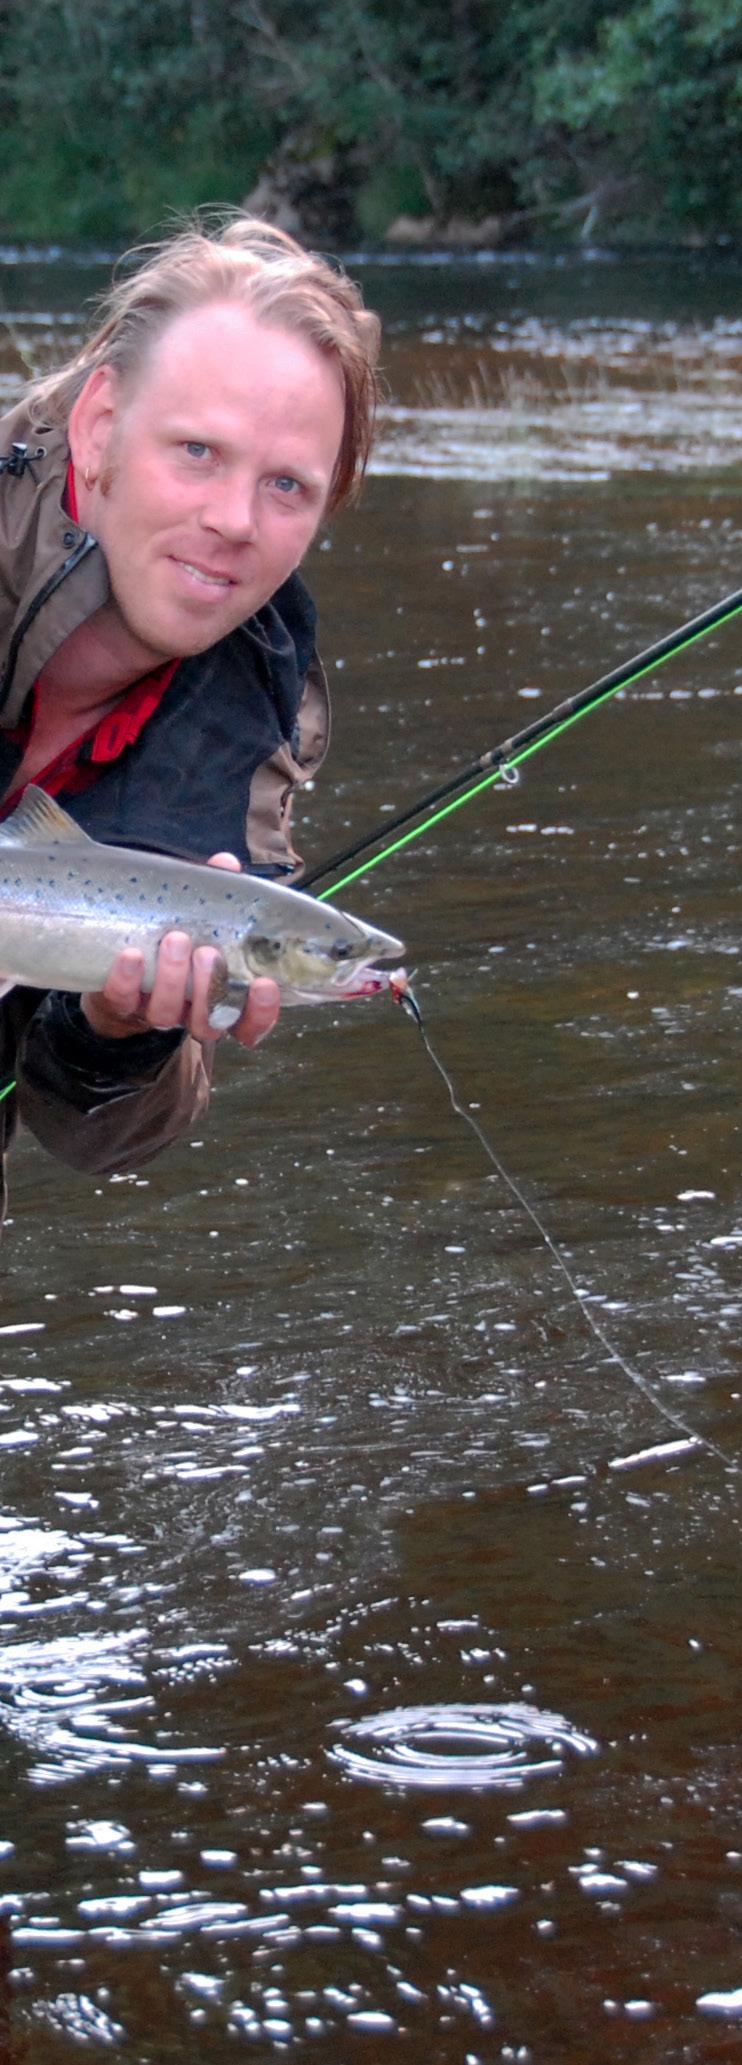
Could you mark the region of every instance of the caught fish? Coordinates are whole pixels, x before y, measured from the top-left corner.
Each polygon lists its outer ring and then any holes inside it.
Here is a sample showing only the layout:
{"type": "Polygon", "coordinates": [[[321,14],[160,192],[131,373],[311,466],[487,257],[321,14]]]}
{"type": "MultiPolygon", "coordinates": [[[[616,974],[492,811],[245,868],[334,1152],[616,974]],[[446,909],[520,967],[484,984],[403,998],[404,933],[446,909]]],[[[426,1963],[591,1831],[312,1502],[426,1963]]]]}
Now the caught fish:
{"type": "Polygon", "coordinates": [[[220,954],[209,1000],[210,1022],[224,1028],[237,1020],[254,977],[268,975],[278,983],[284,1003],[332,1001],[373,994],[389,986],[389,975],[374,963],[396,961],[403,950],[400,940],[296,890],[252,876],[95,841],[52,798],[30,784],[17,808],[0,829],[0,995],[18,982],[34,987],[79,992],[101,989],[121,948],[134,945],[145,954],[143,989],[152,987],[159,942],[169,929],[186,930],[195,945],[216,945],[220,954]]]}

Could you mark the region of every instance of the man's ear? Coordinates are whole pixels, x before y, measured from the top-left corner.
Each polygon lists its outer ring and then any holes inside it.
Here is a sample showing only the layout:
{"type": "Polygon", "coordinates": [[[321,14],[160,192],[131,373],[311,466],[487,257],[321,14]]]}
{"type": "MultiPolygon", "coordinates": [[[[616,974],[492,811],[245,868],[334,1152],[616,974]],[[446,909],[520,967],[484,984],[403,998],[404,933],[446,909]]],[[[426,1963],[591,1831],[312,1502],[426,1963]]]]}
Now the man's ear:
{"type": "Polygon", "coordinates": [[[73,406],[69,420],[68,433],[71,454],[76,473],[90,488],[94,485],[101,471],[104,457],[118,408],[119,378],[114,368],[104,364],[91,373],[73,406]]]}

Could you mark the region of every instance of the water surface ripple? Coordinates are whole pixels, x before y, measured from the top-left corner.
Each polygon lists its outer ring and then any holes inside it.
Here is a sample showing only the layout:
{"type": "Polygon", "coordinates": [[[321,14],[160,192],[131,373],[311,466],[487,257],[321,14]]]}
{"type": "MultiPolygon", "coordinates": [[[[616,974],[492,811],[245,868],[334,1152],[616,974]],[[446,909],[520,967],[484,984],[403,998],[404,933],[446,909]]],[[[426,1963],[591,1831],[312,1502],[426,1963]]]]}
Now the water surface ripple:
{"type": "Polygon", "coordinates": [[[599,1747],[591,1738],[574,1730],[562,1716],[542,1712],[526,1703],[484,1706],[457,1704],[403,1708],[350,1723],[337,1723],[342,1738],[333,1744],[331,1753],[354,1777],[374,1782],[442,1789],[492,1788],[517,1790],[530,1779],[558,1774],[567,1754],[589,1755],[599,1747]]]}

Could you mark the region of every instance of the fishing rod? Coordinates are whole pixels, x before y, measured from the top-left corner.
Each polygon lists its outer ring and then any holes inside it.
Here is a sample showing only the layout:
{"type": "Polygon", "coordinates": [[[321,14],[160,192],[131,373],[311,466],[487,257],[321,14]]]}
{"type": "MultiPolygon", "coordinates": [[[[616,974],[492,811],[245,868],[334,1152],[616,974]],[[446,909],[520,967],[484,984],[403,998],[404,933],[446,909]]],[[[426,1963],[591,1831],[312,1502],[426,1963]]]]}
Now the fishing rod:
{"type": "Polygon", "coordinates": [[[588,711],[628,687],[742,612],[742,589],[736,591],[546,713],[497,746],[491,748],[446,781],[425,793],[398,815],[332,855],[302,878],[302,891],[351,862],[383,840],[381,851],[318,895],[319,902],[328,899],[499,780],[516,782],[519,764],[582,717],[588,711]],[[398,839],[397,834],[426,812],[432,813],[398,839]]]}
{"type": "MultiPolygon", "coordinates": [[[[644,676],[742,612],[742,590],[738,590],[562,703],[477,759],[446,782],[427,792],[399,815],[329,857],[301,880],[302,891],[385,840],[380,852],[319,894],[318,901],[327,900],[497,781],[516,781],[518,764],[571,725],[592,708],[644,676]],[[402,829],[427,811],[434,813],[405,833],[402,829]]],[[[0,1104],[16,1086],[13,1079],[0,1088],[0,1104]]]]}

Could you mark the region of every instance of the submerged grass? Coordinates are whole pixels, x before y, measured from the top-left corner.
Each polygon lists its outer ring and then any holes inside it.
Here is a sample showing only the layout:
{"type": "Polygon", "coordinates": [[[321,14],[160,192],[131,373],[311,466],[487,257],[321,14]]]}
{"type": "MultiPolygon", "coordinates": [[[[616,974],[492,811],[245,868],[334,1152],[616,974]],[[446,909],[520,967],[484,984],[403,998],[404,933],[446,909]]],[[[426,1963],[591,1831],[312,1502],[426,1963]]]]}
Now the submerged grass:
{"type": "Polygon", "coordinates": [[[714,349],[714,340],[701,330],[674,341],[641,338],[641,349],[626,350],[624,342],[592,335],[585,350],[586,340],[562,333],[547,344],[535,340],[530,351],[519,337],[467,354],[459,342],[442,353],[430,350],[428,363],[418,363],[425,344],[418,348],[410,386],[405,365],[393,368],[402,375],[395,383],[395,399],[424,409],[469,410],[509,410],[513,415],[545,406],[607,402],[628,396],[677,397],[690,391],[699,399],[727,401],[742,394],[742,347],[714,349]]]}

